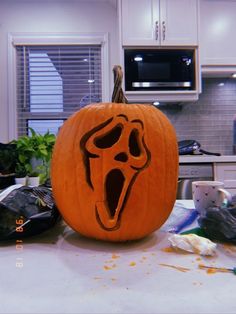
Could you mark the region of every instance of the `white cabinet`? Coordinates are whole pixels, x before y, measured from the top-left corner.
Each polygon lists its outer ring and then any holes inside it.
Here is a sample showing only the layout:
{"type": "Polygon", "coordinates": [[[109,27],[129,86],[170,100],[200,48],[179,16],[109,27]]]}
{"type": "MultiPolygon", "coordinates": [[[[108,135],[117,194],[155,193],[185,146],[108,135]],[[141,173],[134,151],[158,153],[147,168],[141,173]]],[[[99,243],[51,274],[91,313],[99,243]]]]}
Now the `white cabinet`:
{"type": "Polygon", "coordinates": [[[202,65],[207,66],[228,66],[236,64],[236,42],[235,38],[236,24],[236,0],[200,0],[200,19],[199,36],[200,58],[202,65]]]}
{"type": "Polygon", "coordinates": [[[236,163],[218,163],[214,164],[214,180],[224,182],[225,186],[225,189],[229,191],[232,194],[236,194],[236,163]]]}
{"type": "Polygon", "coordinates": [[[123,46],[135,45],[139,45],[143,46],[147,45],[162,45],[166,46],[185,45],[197,45],[198,41],[197,34],[198,0],[121,0],[121,33],[123,46]]]}

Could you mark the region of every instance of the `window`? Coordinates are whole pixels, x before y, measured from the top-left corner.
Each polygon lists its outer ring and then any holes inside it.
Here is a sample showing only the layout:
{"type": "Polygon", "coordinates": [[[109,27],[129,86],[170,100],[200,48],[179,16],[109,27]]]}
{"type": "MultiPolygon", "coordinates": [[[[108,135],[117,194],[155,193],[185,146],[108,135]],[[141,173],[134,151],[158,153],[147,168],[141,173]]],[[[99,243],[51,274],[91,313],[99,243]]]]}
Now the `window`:
{"type": "Polygon", "coordinates": [[[69,116],[89,103],[102,101],[102,49],[101,44],[87,45],[89,44],[77,45],[16,45],[16,87],[17,93],[16,97],[17,117],[17,132],[18,136],[29,133],[29,127],[33,128],[36,132],[43,133],[49,131],[56,134],[58,129],[69,116]]]}

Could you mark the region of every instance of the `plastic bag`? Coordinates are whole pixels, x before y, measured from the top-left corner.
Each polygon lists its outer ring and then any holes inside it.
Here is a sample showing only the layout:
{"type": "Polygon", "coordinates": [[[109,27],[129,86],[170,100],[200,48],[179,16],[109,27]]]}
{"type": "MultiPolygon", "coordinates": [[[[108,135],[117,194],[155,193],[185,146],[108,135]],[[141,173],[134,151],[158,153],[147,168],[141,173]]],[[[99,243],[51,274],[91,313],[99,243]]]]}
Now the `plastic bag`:
{"type": "Polygon", "coordinates": [[[235,243],[236,243],[236,195],[233,196],[232,205],[228,207],[223,206],[219,208],[217,207],[213,207],[208,209],[205,216],[199,218],[198,222],[200,226],[204,231],[205,233],[210,239],[235,243]]]}
{"type": "Polygon", "coordinates": [[[198,216],[199,216],[198,212],[194,209],[186,207],[180,202],[176,201],[174,205],[173,211],[167,220],[161,228],[161,230],[172,233],[178,233],[184,229],[185,229],[192,225],[196,225],[198,216]]]}
{"type": "Polygon", "coordinates": [[[0,240],[19,239],[38,234],[52,227],[59,219],[60,215],[55,205],[51,190],[45,187],[29,187],[23,186],[11,190],[9,194],[3,198],[0,198],[0,240]]]}
{"type": "Polygon", "coordinates": [[[7,174],[14,173],[15,171],[15,166],[17,158],[16,147],[16,145],[12,143],[4,144],[5,143],[0,143],[0,173],[3,174],[7,174]]]}
{"type": "Polygon", "coordinates": [[[5,143],[0,143],[0,189],[3,189],[9,186],[14,184],[15,176],[16,153],[16,145],[12,143],[4,144],[5,143]]]}

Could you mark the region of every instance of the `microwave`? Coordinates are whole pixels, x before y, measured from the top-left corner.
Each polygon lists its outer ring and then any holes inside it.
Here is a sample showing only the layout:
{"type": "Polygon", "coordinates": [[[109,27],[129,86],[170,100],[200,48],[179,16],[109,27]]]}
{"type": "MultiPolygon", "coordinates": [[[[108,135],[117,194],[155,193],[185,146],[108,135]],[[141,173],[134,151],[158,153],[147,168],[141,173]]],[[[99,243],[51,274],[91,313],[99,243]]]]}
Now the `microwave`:
{"type": "Polygon", "coordinates": [[[196,72],[195,49],[160,49],[124,49],[124,74],[125,90],[128,91],[193,91],[196,87],[196,72]]]}

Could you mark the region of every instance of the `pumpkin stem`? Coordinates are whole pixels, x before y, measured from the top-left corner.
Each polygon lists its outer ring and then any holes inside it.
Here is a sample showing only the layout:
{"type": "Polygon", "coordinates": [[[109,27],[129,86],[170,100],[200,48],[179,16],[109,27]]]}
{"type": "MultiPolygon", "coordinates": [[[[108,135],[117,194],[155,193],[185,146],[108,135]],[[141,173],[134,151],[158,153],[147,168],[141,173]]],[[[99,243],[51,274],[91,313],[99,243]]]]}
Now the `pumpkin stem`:
{"type": "Polygon", "coordinates": [[[122,69],[120,65],[116,65],[113,67],[114,79],[114,87],[112,97],[112,102],[119,103],[128,103],[128,101],[124,94],[124,93],[122,89],[122,84],[123,74],[122,69]]]}

